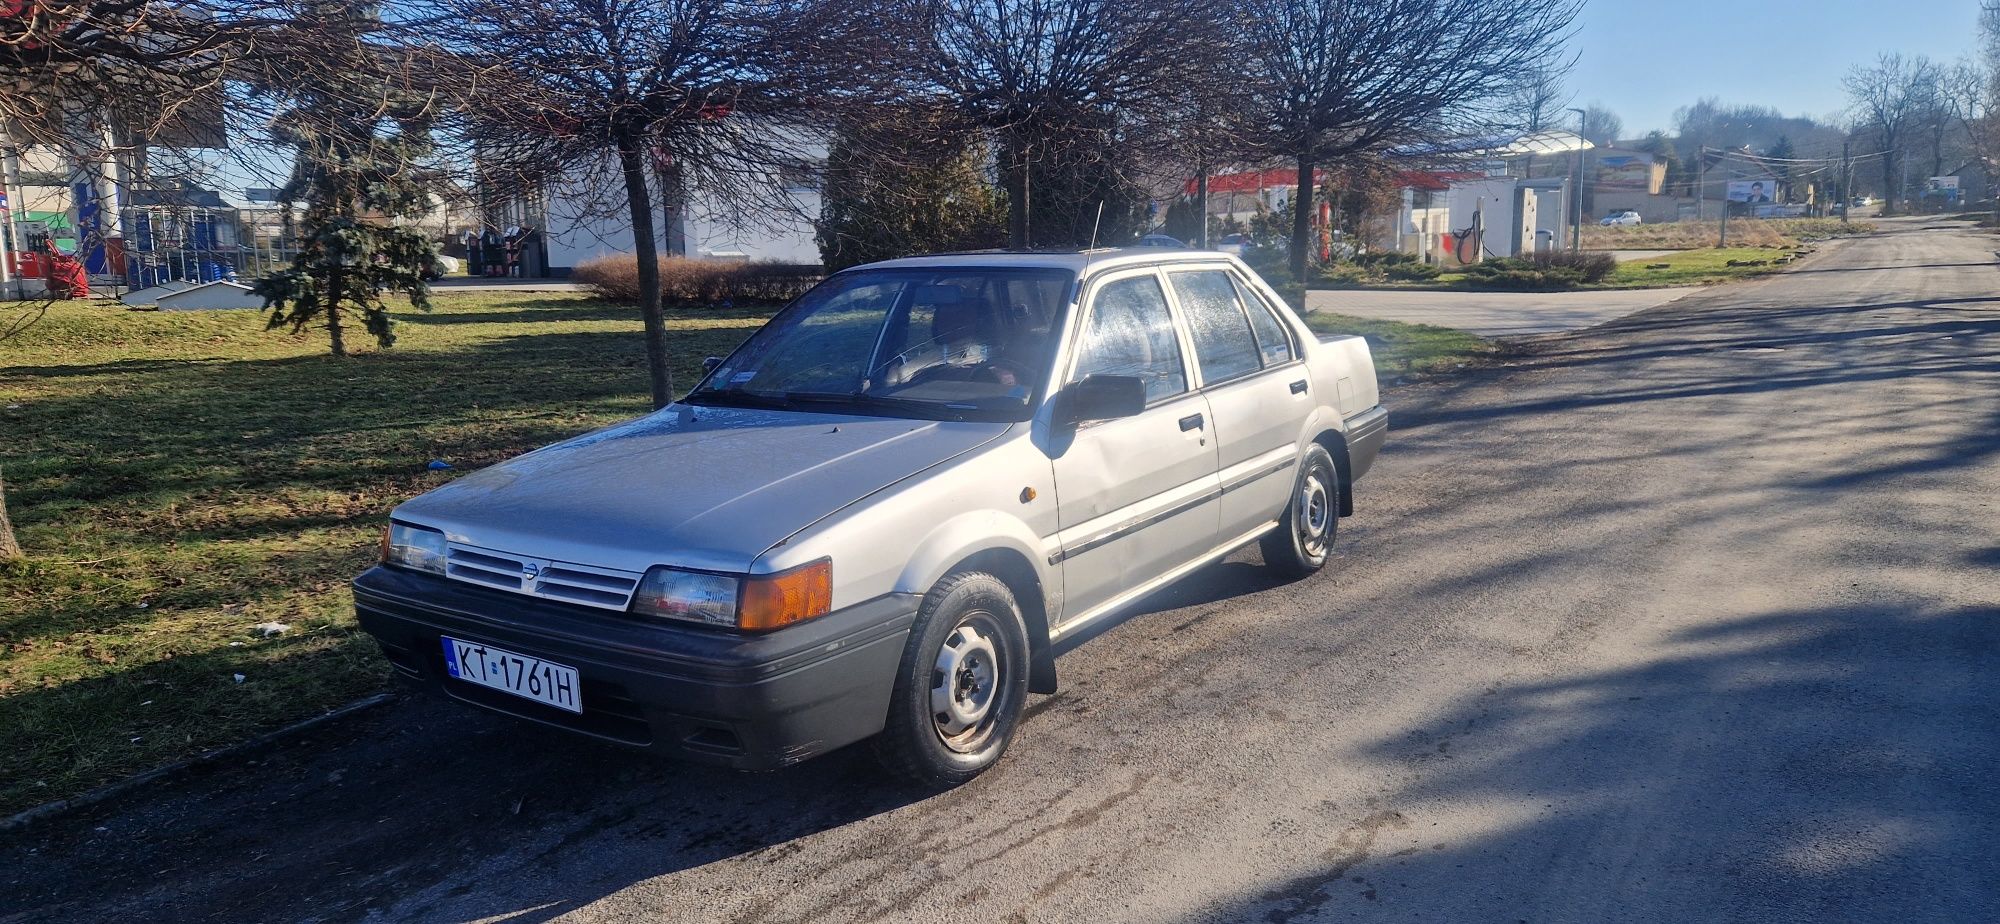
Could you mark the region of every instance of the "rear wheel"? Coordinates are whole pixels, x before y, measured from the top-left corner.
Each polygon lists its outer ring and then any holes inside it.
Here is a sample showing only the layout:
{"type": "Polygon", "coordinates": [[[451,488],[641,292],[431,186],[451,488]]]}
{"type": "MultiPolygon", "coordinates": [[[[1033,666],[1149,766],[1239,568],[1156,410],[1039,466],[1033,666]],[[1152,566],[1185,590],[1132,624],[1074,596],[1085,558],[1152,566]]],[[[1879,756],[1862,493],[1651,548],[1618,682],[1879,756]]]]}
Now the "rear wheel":
{"type": "Polygon", "coordinates": [[[1027,693],[1029,646],[1025,623],[1010,588],[996,577],[979,571],[948,576],[926,596],[910,635],[893,692],[885,731],[877,740],[877,754],[889,769],[927,786],[942,788],[965,783],[999,760],[1019,722],[1027,693]]]}
{"type": "Polygon", "coordinates": [[[1305,452],[1292,499],[1279,528],[1266,534],[1262,542],[1264,557],[1268,565],[1289,578],[1298,578],[1315,573],[1325,565],[1337,532],[1340,473],[1326,448],[1315,443],[1305,452]]]}

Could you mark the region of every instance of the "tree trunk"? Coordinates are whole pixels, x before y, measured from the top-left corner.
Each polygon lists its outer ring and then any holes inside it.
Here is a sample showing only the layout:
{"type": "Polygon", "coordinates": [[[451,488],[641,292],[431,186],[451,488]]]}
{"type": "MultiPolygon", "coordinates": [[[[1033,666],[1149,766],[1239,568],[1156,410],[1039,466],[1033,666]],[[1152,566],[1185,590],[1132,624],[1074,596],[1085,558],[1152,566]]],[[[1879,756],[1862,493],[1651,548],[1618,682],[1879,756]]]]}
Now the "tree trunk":
{"type": "Polygon", "coordinates": [[[650,190],[647,185],[643,150],[640,139],[627,130],[617,136],[618,157],[626,191],[634,238],[640,306],[643,322],[651,398],[655,409],[663,408],[673,401],[673,385],[669,368],[664,321],[661,302],[658,247],[655,232],[650,190]]]}
{"type": "Polygon", "coordinates": [[[1008,142],[1005,153],[1005,186],[1008,202],[1009,221],[1008,228],[1008,246],[1012,249],[1028,249],[1031,245],[1029,216],[1030,196],[1029,165],[1026,150],[1017,142],[1008,142]]]}
{"type": "Polygon", "coordinates": [[[6,505],[4,480],[0,478],[0,561],[16,560],[22,558],[23,554],[13,532],[6,505]]]}
{"type": "Polygon", "coordinates": [[[327,317],[327,326],[330,334],[332,355],[336,357],[345,357],[344,333],[340,315],[340,303],[342,287],[344,282],[342,273],[338,267],[330,269],[325,297],[325,309],[327,317]]]}
{"type": "Polygon", "coordinates": [[[1307,281],[1308,249],[1310,245],[1315,166],[1310,155],[1301,155],[1298,160],[1297,187],[1292,201],[1293,213],[1291,240],[1290,267],[1294,283],[1303,284],[1307,281]]]}
{"type": "Polygon", "coordinates": [[[1198,168],[1195,204],[1198,215],[1197,248],[1205,250],[1211,246],[1208,227],[1209,201],[1209,166],[1204,162],[1198,168]]]}

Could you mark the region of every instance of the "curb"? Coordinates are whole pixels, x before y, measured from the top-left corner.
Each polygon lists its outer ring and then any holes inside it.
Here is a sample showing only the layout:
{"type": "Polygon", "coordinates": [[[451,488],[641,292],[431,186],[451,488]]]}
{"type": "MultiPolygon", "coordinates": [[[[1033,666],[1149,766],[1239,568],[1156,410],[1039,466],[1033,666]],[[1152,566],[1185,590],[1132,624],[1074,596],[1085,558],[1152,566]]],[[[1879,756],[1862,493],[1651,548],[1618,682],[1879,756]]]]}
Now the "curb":
{"type": "Polygon", "coordinates": [[[148,785],[174,777],[200,766],[246,755],[269,748],[285,739],[327,723],[389,703],[399,696],[395,693],[379,693],[236,744],[215,749],[102,786],[79,795],[34,806],[0,820],[0,833],[16,832],[36,823],[103,802],[148,785]]]}

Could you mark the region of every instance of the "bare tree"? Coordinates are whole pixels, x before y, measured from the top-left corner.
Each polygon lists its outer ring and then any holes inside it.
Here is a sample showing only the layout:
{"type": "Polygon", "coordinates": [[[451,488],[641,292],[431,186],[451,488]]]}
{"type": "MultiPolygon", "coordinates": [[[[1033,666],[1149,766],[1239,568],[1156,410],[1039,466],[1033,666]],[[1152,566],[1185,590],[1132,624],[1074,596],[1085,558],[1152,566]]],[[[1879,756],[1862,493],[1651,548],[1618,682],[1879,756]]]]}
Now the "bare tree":
{"type": "Polygon", "coordinates": [[[1624,130],[1622,119],[1613,111],[1597,103],[1591,103],[1584,108],[1578,131],[1579,135],[1596,145],[1607,146],[1615,143],[1624,130]]]}
{"type": "Polygon", "coordinates": [[[810,149],[831,120],[824,117],[839,93],[869,84],[882,59],[874,53],[881,30],[864,5],[824,0],[418,0],[419,8],[441,42],[480,72],[479,94],[492,102],[473,105],[466,122],[488,188],[533,189],[556,177],[612,180],[621,187],[634,238],[653,404],[662,408],[673,398],[659,288],[656,194],[677,210],[691,186],[736,198],[781,197],[781,176],[813,167],[810,149]]]}
{"type": "MultiPolygon", "coordinates": [[[[101,202],[115,202],[118,190],[132,185],[132,171],[148,172],[145,151],[158,146],[200,146],[220,143],[226,77],[254,48],[254,37],[274,30],[283,20],[266,0],[34,0],[0,4],[0,157],[40,145],[56,149],[72,167],[71,181],[88,183],[101,202]]],[[[87,245],[101,244],[119,236],[119,212],[106,208],[78,229],[87,245]]],[[[0,340],[18,336],[47,312],[46,299],[39,305],[12,308],[0,323],[0,340]]]]}
{"type": "Polygon", "coordinates": [[[912,0],[896,7],[896,18],[912,24],[904,34],[910,95],[929,99],[995,140],[1009,213],[1009,244],[1015,248],[1031,246],[1032,173],[1038,161],[1076,165],[1115,151],[1136,124],[1163,116],[1185,98],[1181,92],[1202,69],[1198,63],[1218,47],[1212,35],[1213,8],[1188,0],[1136,3],[1125,0],[912,0]]]}
{"type": "Polygon", "coordinates": [[[1977,192],[1994,200],[1994,223],[2000,226],[2000,0],[1984,0],[1978,22],[1980,37],[1978,50],[1942,71],[1938,95],[1963,135],[1972,157],[1981,164],[1989,187],[1977,192]]]}
{"type": "MultiPolygon", "coordinates": [[[[1528,66],[1509,92],[1506,107],[1518,120],[1519,127],[1523,132],[1532,133],[1549,130],[1564,121],[1566,109],[1575,96],[1564,81],[1575,59],[1565,62],[1544,62],[1528,66]]],[[[1524,175],[1533,177],[1534,158],[1530,155],[1524,159],[1524,175]]]]}
{"type": "Polygon", "coordinates": [[[286,18],[265,0],[33,0],[0,17],[0,121],[14,133],[13,143],[62,145],[79,139],[94,144],[99,133],[114,128],[128,137],[178,139],[213,136],[220,128],[220,86],[232,67],[255,47],[253,40],[286,18]]]}
{"type": "Polygon", "coordinates": [[[1992,186],[2000,175],[2000,107],[2000,77],[1979,58],[1966,58],[1944,71],[1939,94],[1963,135],[1971,154],[1982,166],[1989,186],[1977,192],[1995,198],[1995,224],[2000,226],[2000,195],[1992,186]]]}
{"type": "Polygon", "coordinates": [[[1857,119],[1875,134],[1880,149],[1886,213],[1894,213],[1903,193],[1896,181],[1896,170],[1907,143],[1907,135],[1916,128],[1940,78],[1938,70],[1926,57],[1884,53],[1875,64],[1852,68],[1844,79],[1857,119]]]}
{"type": "Polygon", "coordinates": [[[1581,5],[1577,0],[1241,0],[1234,11],[1244,39],[1239,63],[1253,92],[1248,115],[1255,121],[1268,151],[1296,162],[1298,185],[1293,216],[1291,266],[1296,279],[1305,279],[1317,166],[1357,155],[1505,124],[1507,93],[1524,70],[1560,58],[1581,5]]]}

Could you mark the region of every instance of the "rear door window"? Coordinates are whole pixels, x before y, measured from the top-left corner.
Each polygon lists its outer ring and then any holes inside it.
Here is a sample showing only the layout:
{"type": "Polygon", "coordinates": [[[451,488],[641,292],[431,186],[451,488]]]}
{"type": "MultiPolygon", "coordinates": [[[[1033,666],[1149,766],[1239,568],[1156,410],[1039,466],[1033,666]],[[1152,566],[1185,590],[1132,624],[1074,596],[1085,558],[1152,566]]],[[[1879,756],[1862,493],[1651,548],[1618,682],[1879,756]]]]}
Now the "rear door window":
{"type": "Polygon", "coordinates": [[[1223,382],[1261,369],[1257,344],[1234,287],[1226,271],[1176,272],[1170,275],[1180,305],[1187,318],[1204,383],[1223,382]]]}

